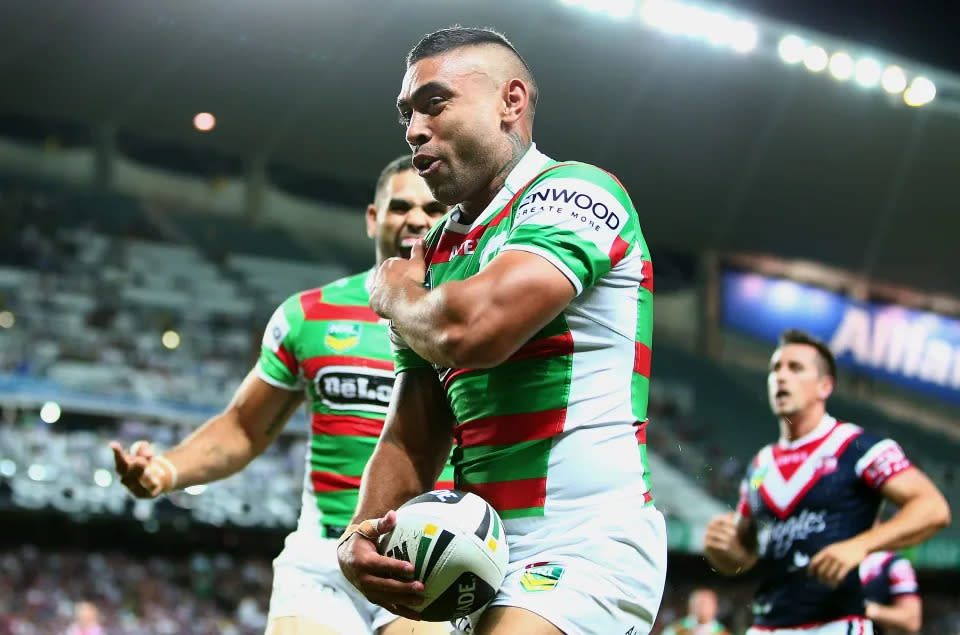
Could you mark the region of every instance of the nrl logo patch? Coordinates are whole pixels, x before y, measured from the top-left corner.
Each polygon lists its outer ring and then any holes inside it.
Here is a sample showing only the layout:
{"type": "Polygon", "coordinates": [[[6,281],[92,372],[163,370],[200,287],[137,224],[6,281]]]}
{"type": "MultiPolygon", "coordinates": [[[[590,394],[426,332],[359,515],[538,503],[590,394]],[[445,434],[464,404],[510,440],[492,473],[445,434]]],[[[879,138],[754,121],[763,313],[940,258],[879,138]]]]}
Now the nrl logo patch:
{"type": "Polygon", "coordinates": [[[555,588],[561,579],[564,572],[564,567],[555,563],[538,563],[527,566],[520,580],[520,584],[523,590],[527,592],[538,592],[549,591],[555,588]]]}
{"type": "Polygon", "coordinates": [[[348,322],[334,322],[329,325],[324,340],[324,344],[331,349],[337,352],[343,352],[356,346],[359,341],[361,328],[359,324],[348,322]]]}
{"type": "Polygon", "coordinates": [[[752,476],[750,480],[750,487],[755,490],[761,486],[766,475],[768,470],[768,466],[763,466],[756,471],[752,476]]]}

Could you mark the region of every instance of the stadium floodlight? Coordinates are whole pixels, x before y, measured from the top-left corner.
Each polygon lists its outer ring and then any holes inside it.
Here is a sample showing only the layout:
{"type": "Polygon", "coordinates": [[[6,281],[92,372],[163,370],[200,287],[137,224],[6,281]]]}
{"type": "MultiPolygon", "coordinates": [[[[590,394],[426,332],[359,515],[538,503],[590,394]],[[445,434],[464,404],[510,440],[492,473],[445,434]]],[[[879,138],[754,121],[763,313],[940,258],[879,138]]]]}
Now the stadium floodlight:
{"type": "Polygon", "coordinates": [[[95,484],[100,487],[105,488],[109,487],[113,481],[113,477],[110,471],[100,468],[94,471],[93,479],[95,484]]]}
{"type": "Polygon", "coordinates": [[[910,106],[917,107],[930,103],[935,98],[936,92],[935,84],[928,78],[922,76],[918,76],[913,79],[910,85],[904,93],[903,98],[905,103],[910,106]]]}
{"type": "Polygon", "coordinates": [[[0,476],[4,477],[9,478],[15,475],[17,471],[17,466],[15,462],[9,459],[2,459],[0,462],[0,476]]]}
{"type": "Polygon", "coordinates": [[[41,420],[48,424],[56,423],[61,418],[61,408],[56,402],[47,402],[41,407],[40,414],[41,420]]]}
{"type": "Polygon", "coordinates": [[[881,78],[881,84],[885,91],[891,94],[897,94],[902,92],[907,86],[907,80],[903,69],[897,66],[889,66],[883,72],[881,78]]]}
{"type": "Polygon", "coordinates": [[[806,48],[803,57],[804,66],[811,71],[816,72],[824,71],[828,64],[828,56],[825,50],[819,46],[814,45],[806,48]]]}
{"type": "Polygon", "coordinates": [[[855,78],[857,83],[866,88],[874,87],[879,80],[881,72],[879,63],[875,60],[871,58],[862,58],[857,63],[855,69],[855,78]]]}
{"type": "Polygon", "coordinates": [[[171,350],[176,349],[180,344],[180,336],[175,330],[169,330],[164,332],[161,338],[161,342],[164,347],[171,350]]]}
{"type": "Polygon", "coordinates": [[[831,75],[838,80],[843,81],[850,79],[854,73],[854,63],[852,57],[845,52],[841,51],[833,54],[830,59],[829,68],[831,75]]]}
{"type": "Polygon", "coordinates": [[[755,49],[759,40],[759,34],[756,26],[750,22],[745,20],[734,21],[731,40],[731,46],[734,51],[741,53],[749,53],[755,49]]]}
{"type": "Polygon", "coordinates": [[[563,3],[569,6],[578,6],[599,13],[604,13],[613,17],[620,18],[627,18],[634,12],[636,4],[636,0],[562,0],[563,3]]]}
{"type": "Polygon", "coordinates": [[[193,119],[193,124],[197,131],[207,132],[213,129],[216,124],[216,119],[213,114],[206,112],[200,112],[195,115],[193,119]]]}
{"type": "Polygon", "coordinates": [[[795,35],[787,35],[780,40],[778,47],[779,54],[782,60],[788,64],[797,64],[804,60],[804,54],[806,50],[806,44],[801,38],[795,35]]]}

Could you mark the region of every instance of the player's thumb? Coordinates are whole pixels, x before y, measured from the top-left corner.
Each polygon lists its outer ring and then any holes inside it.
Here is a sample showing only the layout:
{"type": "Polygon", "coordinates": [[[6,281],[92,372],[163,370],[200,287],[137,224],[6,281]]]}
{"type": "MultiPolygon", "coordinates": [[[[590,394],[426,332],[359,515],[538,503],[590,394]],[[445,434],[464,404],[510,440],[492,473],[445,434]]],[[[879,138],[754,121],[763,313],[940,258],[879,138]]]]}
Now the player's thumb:
{"type": "Polygon", "coordinates": [[[397,514],[395,511],[391,510],[384,516],[372,522],[374,530],[377,536],[379,536],[387,533],[393,531],[397,524],[397,514]]]}
{"type": "Polygon", "coordinates": [[[131,445],[130,452],[133,456],[142,457],[150,459],[154,457],[155,453],[153,445],[145,440],[138,440],[131,445]]]}
{"type": "Polygon", "coordinates": [[[417,240],[413,245],[411,250],[410,261],[423,261],[425,257],[425,244],[423,240],[417,240]]]}

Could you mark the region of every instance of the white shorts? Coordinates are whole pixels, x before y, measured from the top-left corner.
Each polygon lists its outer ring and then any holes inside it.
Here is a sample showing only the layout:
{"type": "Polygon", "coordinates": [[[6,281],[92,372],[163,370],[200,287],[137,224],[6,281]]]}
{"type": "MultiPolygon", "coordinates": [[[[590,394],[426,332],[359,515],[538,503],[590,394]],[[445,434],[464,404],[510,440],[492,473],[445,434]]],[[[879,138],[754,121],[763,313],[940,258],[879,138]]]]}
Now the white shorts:
{"type": "MultiPolygon", "coordinates": [[[[573,544],[561,538],[554,543],[547,537],[542,540],[543,550],[522,560],[511,562],[504,583],[489,606],[514,606],[536,613],[567,634],[645,635],[650,632],[659,609],[665,582],[667,552],[665,523],[662,514],[651,506],[618,516],[619,522],[603,521],[602,526],[590,527],[593,523],[588,517],[583,520],[590,537],[573,544]]],[[[470,633],[483,610],[457,622],[458,633],[470,633]]]]}
{"type": "Polygon", "coordinates": [[[793,627],[775,628],[771,627],[753,626],[747,630],[747,635],[873,635],[874,632],[872,622],[862,617],[852,617],[839,620],[823,623],[793,627]]]}
{"type": "Polygon", "coordinates": [[[273,562],[274,574],[268,620],[280,617],[305,617],[345,634],[370,635],[399,617],[368,601],[343,575],[337,562],[335,538],[322,538],[322,528],[309,532],[300,527],[287,537],[284,549],[273,562]]]}

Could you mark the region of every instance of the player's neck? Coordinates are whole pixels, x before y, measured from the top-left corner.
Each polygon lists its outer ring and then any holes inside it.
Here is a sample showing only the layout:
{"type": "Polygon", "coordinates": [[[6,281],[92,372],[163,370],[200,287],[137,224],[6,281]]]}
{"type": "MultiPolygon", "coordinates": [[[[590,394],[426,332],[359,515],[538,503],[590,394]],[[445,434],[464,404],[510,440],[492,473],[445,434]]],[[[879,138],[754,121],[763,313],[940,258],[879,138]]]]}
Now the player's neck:
{"type": "Polygon", "coordinates": [[[470,200],[464,201],[459,204],[461,212],[461,220],[467,223],[472,223],[484,210],[504,186],[509,175],[522,159],[532,144],[532,140],[526,135],[511,131],[506,138],[509,149],[504,156],[496,173],[486,187],[470,200]]]}
{"type": "Polygon", "coordinates": [[[795,441],[807,435],[815,429],[821,422],[825,414],[825,408],[822,406],[816,406],[788,416],[781,416],[779,420],[781,434],[781,438],[789,442],[795,441]]]}

